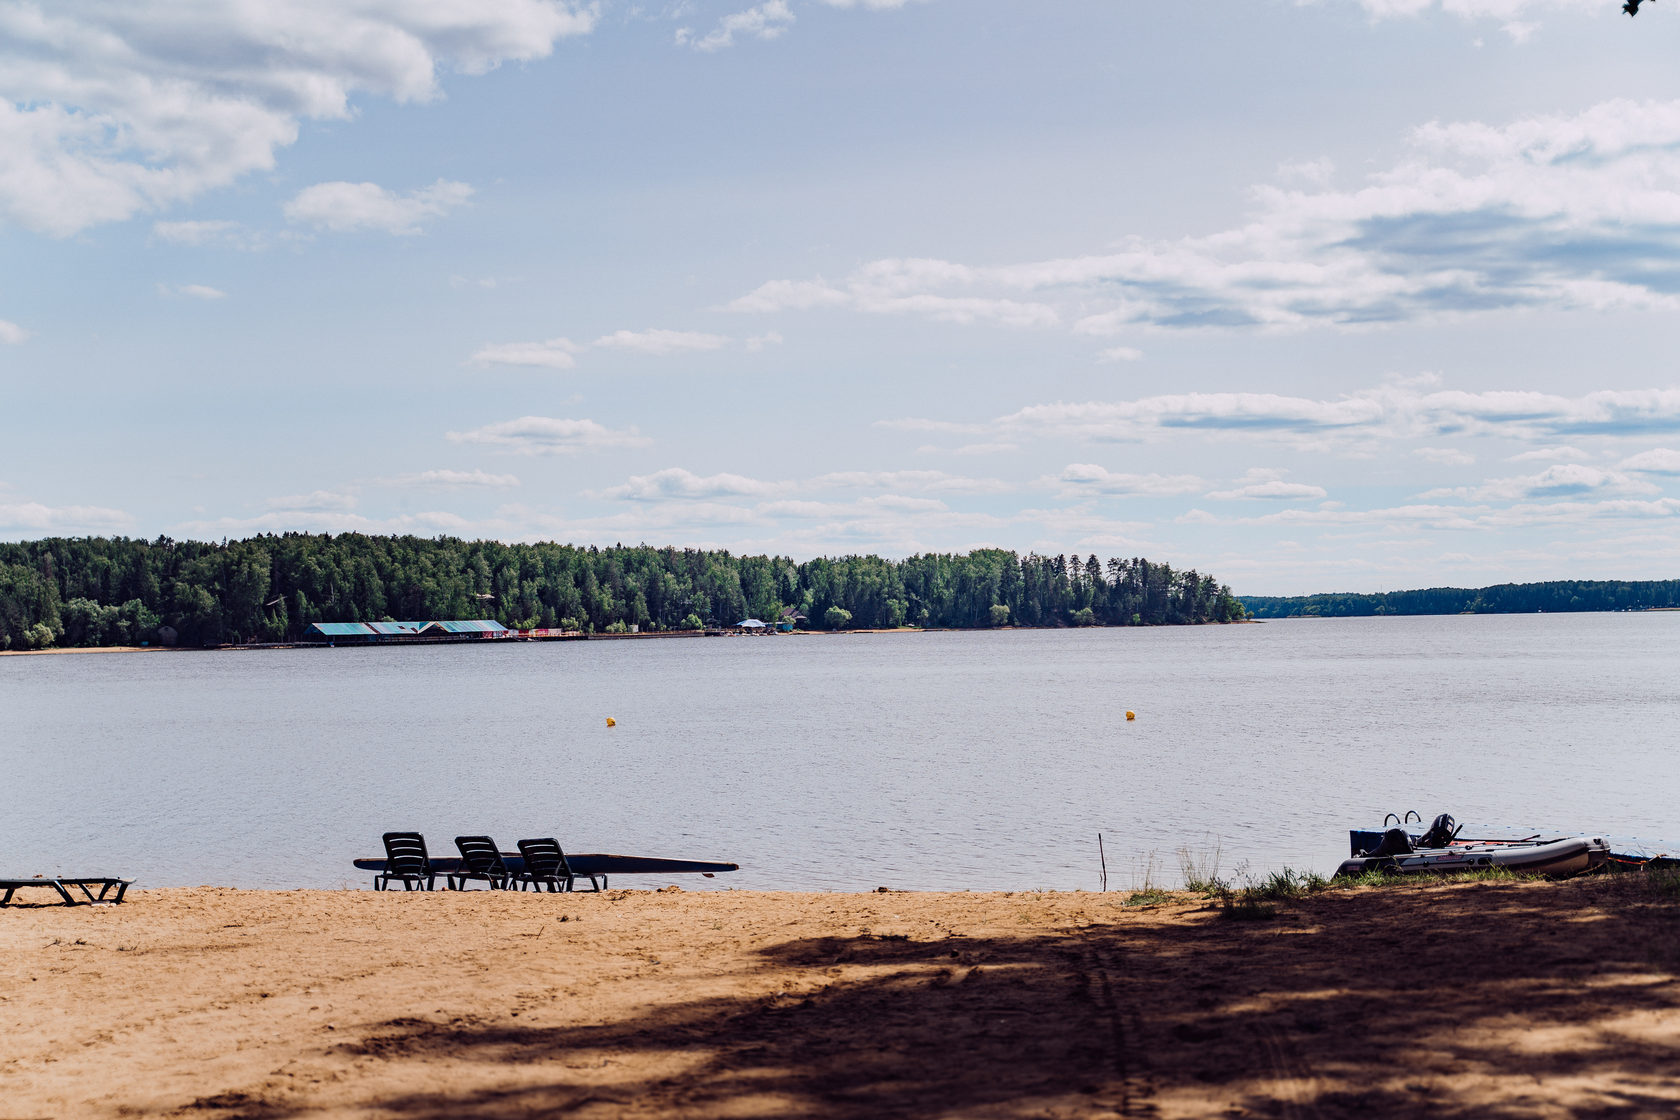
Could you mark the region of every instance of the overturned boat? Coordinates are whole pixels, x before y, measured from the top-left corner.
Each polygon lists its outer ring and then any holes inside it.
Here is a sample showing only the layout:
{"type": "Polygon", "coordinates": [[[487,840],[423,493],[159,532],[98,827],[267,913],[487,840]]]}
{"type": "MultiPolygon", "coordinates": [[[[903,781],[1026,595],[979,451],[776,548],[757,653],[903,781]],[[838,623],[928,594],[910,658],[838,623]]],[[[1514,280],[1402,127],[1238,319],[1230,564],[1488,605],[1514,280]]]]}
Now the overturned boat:
{"type": "Polygon", "coordinates": [[[1415,835],[1405,830],[1405,820],[1380,832],[1356,829],[1350,832],[1351,857],[1340,864],[1337,875],[1354,876],[1373,871],[1404,874],[1423,873],[1437,874],[1498,868],[1516,873],[1563,877],[1600,867],[1611,858],[1611,846],[1601,837],[1536,835],[1514,840],[1461,840],[1461,828],[1450,815],[1441,814],[1424,833],[1415,835]]]}

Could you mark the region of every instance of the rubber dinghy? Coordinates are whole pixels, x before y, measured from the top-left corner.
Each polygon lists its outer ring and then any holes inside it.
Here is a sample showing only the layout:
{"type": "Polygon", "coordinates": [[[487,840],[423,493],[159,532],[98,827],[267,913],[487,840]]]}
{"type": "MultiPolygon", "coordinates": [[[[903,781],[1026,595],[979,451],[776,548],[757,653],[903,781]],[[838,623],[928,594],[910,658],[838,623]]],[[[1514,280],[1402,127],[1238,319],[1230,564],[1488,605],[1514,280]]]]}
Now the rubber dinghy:
{"type": "Polygon", "coordinates": [[[1354,876],[1373,871],[1404,874],[1421,873],[1441,874],[1469,870],[1500,868],[1517,873],[1564,877],[1602,866],[1610,857],[1610,845],[1601,837],[1577,836],[1504,843],[1466,842],[1457,839],[1459,829],[1451,817],[1443,813],[1422,836],[1412,836],[1402,827],[1387,828],[1378,844],[1370,850],[1358,851],[1338,867],[1337,875],[1354,876]]]}

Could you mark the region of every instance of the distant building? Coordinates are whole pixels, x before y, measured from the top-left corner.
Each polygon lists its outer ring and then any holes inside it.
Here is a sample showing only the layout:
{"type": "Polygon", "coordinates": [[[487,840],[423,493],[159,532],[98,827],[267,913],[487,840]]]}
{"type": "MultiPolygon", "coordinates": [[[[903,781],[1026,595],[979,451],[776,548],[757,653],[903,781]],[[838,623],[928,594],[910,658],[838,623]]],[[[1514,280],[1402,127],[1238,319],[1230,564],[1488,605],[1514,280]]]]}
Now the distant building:
{"type": "Polygon", "coordinates": [[[311,624],[303,635],[305,641],[329,644],[393,644],[507,639],[518,633],[493,620],[468,621],[402,621],[358,623],[331,622],[311,624]]]}

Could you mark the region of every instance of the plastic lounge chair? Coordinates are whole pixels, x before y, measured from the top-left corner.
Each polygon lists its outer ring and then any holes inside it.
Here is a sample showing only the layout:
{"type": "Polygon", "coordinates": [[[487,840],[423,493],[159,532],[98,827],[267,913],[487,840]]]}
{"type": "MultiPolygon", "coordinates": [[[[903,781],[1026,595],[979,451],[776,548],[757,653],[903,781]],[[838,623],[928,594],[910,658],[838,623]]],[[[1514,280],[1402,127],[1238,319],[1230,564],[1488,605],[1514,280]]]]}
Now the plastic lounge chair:
{"type": "Polygon", "coordinates": [[[393,881],[401,881],[405,890],[435,890],[436,873],[431,866],[423,836],[415,832],[387,832],[382,837],[387,857],[384,871],[375,876],[374,884],[375,890],[387,890],[393,881]]]}
{"type": "Polygon", "coordinates": [[[114,904],[122,902],[127,887],[133,881],[109,877],[38,877],[30,879],[0,879],[0,888],[4,893],[0,900],[0,907],[9,905],[15,892],[26,887],[54,888],[65,905],[98,904],[114,904]],[[71,886],[77,888],[83,897],[78,899],[70,891],[71,886]],[[97,886],[98,894],[92,889],[97,886]]]}
{"type": "MultiPolygon", "coordinates": [[[[546,887],[552,892],[573,890],[578,873],[574,872],[557,840],[551,837],[519,840],[518,845],[526,866],[519,878],[522,884],[528,884],[538,892],[546,887]]],[[[601,891],[606,879],[606,875],[586,874],[594,891],[601,891]]]]}
{"type": "Polygon", "coordinates": [[[464,891],[466,882],[473,880],[485,880],[491,889],[508,889],[513,885],[514,874],[506,865],[495,842],[488,836],[459,836],[454,840],[462,856],[461,868],[448,876],[450,889],[464,891]]]}

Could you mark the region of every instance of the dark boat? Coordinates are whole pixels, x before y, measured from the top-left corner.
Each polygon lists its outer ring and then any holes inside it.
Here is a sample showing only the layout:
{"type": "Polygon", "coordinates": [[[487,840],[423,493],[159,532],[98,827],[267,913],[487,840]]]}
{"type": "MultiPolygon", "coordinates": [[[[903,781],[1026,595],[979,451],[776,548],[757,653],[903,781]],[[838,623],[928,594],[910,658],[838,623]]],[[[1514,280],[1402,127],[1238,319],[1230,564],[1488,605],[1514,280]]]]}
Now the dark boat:
{"type": "MultiPolygon", "coordinates": [[[[697,874],[708,876],[740,869],[737,863],[593,853],[567,854],[566,859],[572,870],[579,876],[697,874]]],[[[437,875],[443,876],[461,871],[463,860],[456,857],[438,857],[430,859],[430,866],[437,875]]],[[[354,866],[360,870],[384,872],[387,860],[383,857],[354,859],[354,866]]],[[[524,859],[522,854],[502,852],[502,858],[509,871],[518,874],[524,871],[524,859]]]]}

